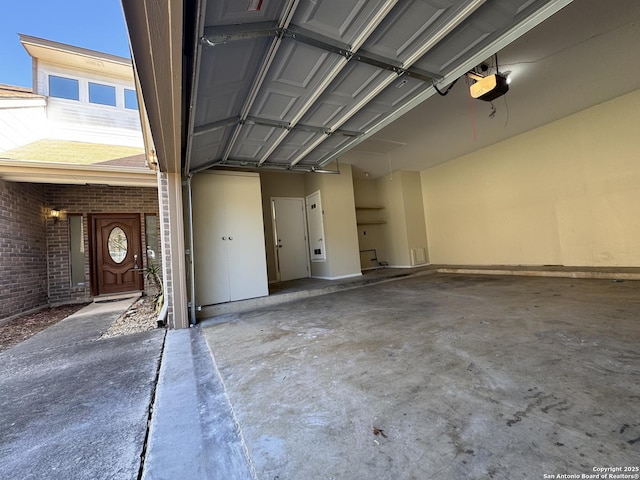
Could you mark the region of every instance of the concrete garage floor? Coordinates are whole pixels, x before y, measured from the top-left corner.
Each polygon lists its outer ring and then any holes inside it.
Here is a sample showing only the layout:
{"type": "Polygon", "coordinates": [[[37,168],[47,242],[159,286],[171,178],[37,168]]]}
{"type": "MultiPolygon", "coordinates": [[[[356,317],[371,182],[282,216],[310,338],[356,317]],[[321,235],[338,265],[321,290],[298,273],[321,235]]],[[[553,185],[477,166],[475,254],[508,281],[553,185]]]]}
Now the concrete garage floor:
{"type": "Polygon", "coordinates": [[[480,275],[471,276],[434,273],[355,289],[245,313],[223,315],[201,324],[223,381],[257,479],[266,480],[313,479],[541,479],[546,475],[593,473],[594,467],[638,466],[640,450],[640,282],[480,275]]]}

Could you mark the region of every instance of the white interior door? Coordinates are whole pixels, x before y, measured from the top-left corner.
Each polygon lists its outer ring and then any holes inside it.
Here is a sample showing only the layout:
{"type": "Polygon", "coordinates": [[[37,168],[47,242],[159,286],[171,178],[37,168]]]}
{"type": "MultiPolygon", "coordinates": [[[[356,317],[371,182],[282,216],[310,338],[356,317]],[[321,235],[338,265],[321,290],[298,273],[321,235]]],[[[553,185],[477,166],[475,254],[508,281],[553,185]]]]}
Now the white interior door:
{"type": "Polygon", "coordinates": [[[309,277],[308,252],[306,230],[305,203],[303,198],[295,198],[273,197],[272,202],[272,214],[274,222],[274,241],[277,267],[280,281],[284,281],[309,277]]]}

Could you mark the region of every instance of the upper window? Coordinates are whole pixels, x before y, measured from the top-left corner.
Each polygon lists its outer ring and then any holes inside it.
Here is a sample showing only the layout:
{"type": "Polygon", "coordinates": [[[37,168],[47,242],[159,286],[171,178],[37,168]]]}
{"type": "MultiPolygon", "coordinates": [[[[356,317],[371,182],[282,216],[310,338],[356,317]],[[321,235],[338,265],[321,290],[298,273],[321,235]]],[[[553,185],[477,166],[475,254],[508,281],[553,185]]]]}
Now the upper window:
{"type": "Polygon", "coordinates": [[[103,105],[116,106],[116,91],[115,87],[101,84],[93,83],[89,82],[89,102],[103,105]]]}
{"type": "Polygon", "coordinates": [[[79,101],[79,84],[78,80],[55,76],[49,76],[49,96],[79,101]]]}
{"type": "Polygon", "coordinates": [[[137,110],[138,109],[138,105],[136,93],[134,90],[126,89],[124,90],[125,102],[125,108],[137,110]]]}

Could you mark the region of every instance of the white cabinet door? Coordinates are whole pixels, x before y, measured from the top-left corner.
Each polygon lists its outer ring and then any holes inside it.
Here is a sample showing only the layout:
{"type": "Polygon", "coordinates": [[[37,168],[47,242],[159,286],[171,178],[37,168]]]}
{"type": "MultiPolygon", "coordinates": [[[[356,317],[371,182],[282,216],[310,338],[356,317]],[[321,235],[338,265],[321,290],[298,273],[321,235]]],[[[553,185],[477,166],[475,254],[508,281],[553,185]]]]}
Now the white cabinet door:
{"type": "Polygon", "coordinates": [[[230,296],[229,289],[228,275],[229,263],[227,251],[227,230],[225,224],[224,182],[221,176],[205,174],[199,174],[192,178],[193,237],[194,243],[194,264],[196,305],[207,305],[229,301],[230,296]]]}
{"type": "Polygon", "coordinates": [[[254,174],[218,173],[201,173],[194,176],[192,180],[192,196],[196,305],[208,305],[268,295],[268,287],[259,175],[254,174]]]}
{"type": "Polygon", "coordinates": [[[231,301],[268,295],[268,286],[266,266],[266,262],[260,181],[258,176],[230,176],[225,176],[225,200],[228,240],[229,278],[230,299],[231,301]]]}

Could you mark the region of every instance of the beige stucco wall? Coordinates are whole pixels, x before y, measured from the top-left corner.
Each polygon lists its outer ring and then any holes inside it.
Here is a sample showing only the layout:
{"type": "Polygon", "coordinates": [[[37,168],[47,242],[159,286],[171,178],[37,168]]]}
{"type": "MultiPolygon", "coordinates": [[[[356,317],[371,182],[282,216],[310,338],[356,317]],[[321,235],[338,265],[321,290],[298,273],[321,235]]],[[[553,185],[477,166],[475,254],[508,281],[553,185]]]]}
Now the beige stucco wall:
{"type": "Polygon", "coordinates": [[[423,196],[431,262],[439,264],[512,264],[534,265],[557,264],[572,266],[640,266],[640,131],[636,114],[640,109],[640,90],[638,90],[436,167],[421,172],[423,196]]]}
{"type": "MultiPolygon", "coordinates": [[[[319,190],[321,194],[321,202],[324,213],[323,217],[327,258],[325,262],[311,262],[312,277],[337,278],[361,275],[359,256],[358,236],[357,232],[352,172],[351,165],[340,164],[340,175],[316,174],[305,174],[304,179],[306,196],[319,190]]],[[[326,167],[332,169],[337,167],[333,164],[326,167]]]]}
{"type": "Polygon", "coordinates": [[[397,171],[378,180],[377,184],[381,202],[385,207],[383,215],[386,222],[383,229],[385,258],[380,258],[389,262],[390,266],[401,267],[412,267],[411,250],[415,248],[424,248],[427,255],[427,239],[421,187],[421,180],[419,172],[397,171]]]}
{"type": "MultiPolygon", "coordinates": [[[[426,263],[429,261],[428,252],[427,232],[426,227],[421,186],[421,179],[418,172],[402,171],[402,178],[403,186],[402,190],[406,224],[407,238],[407,247],[410,253],[411,249],[421,248],[425,249],[426,263]]],[[[409,264],[411,264],[411,257],[409,254],[409,264]]]]}
{"type": "Polygon", "coordinates": [[[404,206],[402,172],[399,171],[392,174],[381,178],[377,181],[382,203],[385,207],[383,218],[387,222],[383,231],[384,245],[384,250],[387,256],[384,260],[388,261],[390,266],[408,266],[410,262],[409,254],[405,211],[404,206]]]}

